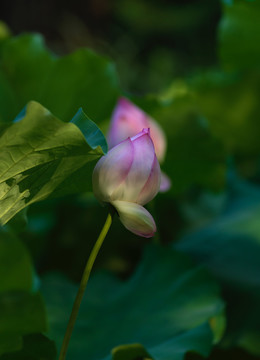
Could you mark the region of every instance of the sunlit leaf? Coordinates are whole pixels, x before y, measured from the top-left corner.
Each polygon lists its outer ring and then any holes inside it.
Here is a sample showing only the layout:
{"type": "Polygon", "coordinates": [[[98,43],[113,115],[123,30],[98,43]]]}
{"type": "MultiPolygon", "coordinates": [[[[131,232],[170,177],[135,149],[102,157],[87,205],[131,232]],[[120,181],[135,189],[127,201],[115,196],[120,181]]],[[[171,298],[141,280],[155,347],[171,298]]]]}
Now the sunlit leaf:
{"type": "MultiPolygon", "coordinates": [[[[0,138],[0,220],[3,225],[25,207],[34,202],[42,200],[51,195],[54,196],[81,191],[86,191],[91,189],[91,178],[93,163],[90,166],[88,163],[98,159],[103,153],[100,146],[95,146],[95,149],[88,145],[83,135],[77,126],[72,123],[64,123],[56,118],[46,109],[40,104],[32,101],[27,107],[25,115],[23,119],[13,124],[4,132],[0,138]],[[71,175],[80,170],[80,175],[71,175]]],[[[98,130],[100,140],[102,136],[97,127],[91,122],[93,131],[98,130]]]]}

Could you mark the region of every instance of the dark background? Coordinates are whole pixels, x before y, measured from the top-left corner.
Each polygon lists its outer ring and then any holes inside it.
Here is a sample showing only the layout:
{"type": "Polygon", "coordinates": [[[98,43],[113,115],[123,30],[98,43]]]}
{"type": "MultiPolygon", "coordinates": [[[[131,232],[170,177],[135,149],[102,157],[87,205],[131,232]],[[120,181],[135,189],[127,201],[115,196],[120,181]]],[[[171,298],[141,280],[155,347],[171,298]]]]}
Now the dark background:
{"type": "Polygon", "coordinates": [[[135,93],[144,93],[158,91],[168,86],[174,77],[185,76],[191,72],[200,71],[204,67],[217,63],[216,54],[216,28],[221,15],[221,9],[219,0],[185,0],[164,1],[146,0],[117,0],[109,1],[99,0],[77,1],[70,2],[46,0],[34,1],[17,0],[9,1],[0,1],[0,19],[6,23],[14,35],[29,31],[39,32],[44,36],[49,47],[57,54],[65,54],[83,46],[89,47],[103,54],[107,55],[116,62],[123,89],[135,93]]]}

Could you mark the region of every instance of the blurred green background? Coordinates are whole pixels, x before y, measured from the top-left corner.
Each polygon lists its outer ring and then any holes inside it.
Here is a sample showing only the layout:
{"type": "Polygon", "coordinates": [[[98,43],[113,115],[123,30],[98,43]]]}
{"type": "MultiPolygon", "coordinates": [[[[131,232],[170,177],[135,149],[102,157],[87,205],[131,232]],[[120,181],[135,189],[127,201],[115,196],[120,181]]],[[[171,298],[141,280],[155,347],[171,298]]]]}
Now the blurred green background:
{"type": "MultiPolygon", "coordinates": [[[[260,100],[260,0],[229,0],[157,1],[153,0],[75,1],[71,2],[49,1],[1,0],[0,5],[0,18],[10,29],[0,26],[0,108],[1,132],[9,125],[30,99],[38,101],[64,122],[69,122],[80,106],[105,134],[115,104],[120,94],[128,97],[158,121],[166,132],[168,143],[167,156],[161,167],[172,179],[172,187],[168,193],[158,195],[148,206],[157,223],[158,233],[154,240],[141,239],[128,232],[116,218],[94,268],[103,272],[92,283],[93,296],[83,304],[82,318],[77,331],[83,337],[74,338],[73,348],[80,360],[87,352],[95,358],[103,358],[112,347],[142,340],[145,348],[118,349],[112,360],[135,360],[152,354],[155,360],[165,360],[174,354],[174,359],[198,359],[203,355],[209,359],[260,359],[260,228],[259,224],[260,204],[260,100]],[[120,319],[125,321],[122,334],[110,330],[114,317],[120,330],[120,319]],[[99,336],[108,337],[104,354],[100,352],[99,336]],[[84,334],[93,331],[92,346],[85,342],[84,334]],[[20,34],[37,32],[43,35],[45,42],[38,36],[20,34]],[[105,289],[107,302],[101,303],[105,289]],[[181,253],[185,253],[191,260],[184,260],[181,253]],[[144,292],[141,285],[147,282],[147,288],[144,292]],[[107,275],[108,270],[118,277],[107,275]],[[179,344],[184,344],[179,354],[179,344]],[[83,46],[94,51],[82,50],[83,46]]],[[[14,262],[5,261],[0,269],[0,277],[10,270],[11,285],[3,281],[0,292],[26,290],[32,285],[44,293],[44,306],[37,294],[17,301],[0,328],[0,348],[1,360],[22,359],[39,360],[36,349],[32,350],[32,344],[42,344],[46,360],[54,360],[56,351],[52,339],[60,343],[70,305],[87,258],[107,214],[107,209],[100,206],[91,193],[91,174],[85,179],[80,171],[68,180],[74,191],[69,196],[63,188],[59,198],[50,198],[22,210],[2,229],[3,244],[12,244],[2,248],[3,260],[15,253],[14,262]],[[11,335],[7,339],[1,335],[22,305],[28,310],[28,302],[34,303],[36,323],[25,316],[21,321],[22,345],[15,326],[7,327],[11,335]],[[30,323],[32,327],[23,332],[24,322],[30,323]],[[11,348],[21,349],[15,354],[8,354],[11,348]],[[51,325],[50,333],[46,332],[46,321],[51,325]]],[[[10,304],[1,294],[2,304],[10,304]]]]}
{"type": "Polygon", "coordinates": [[[216,65],[217,61],[216,46],[217,26],[221,16],[221,3],[217,0],[208,1],[204,0],[178,1],[116,0],[60,1],[48,1],[18,0],[9,1],[2,0],[0,6],[1,19],[7,23],[14,34],[29,31],[38,32],[43,34],[49,47],[57,54],[65,54],[80,47],[85,46],[107,55],[116,62],[122,87],[125,91],[134,92],[139,94],[161,90],[168,86],[174,78],[186,76],[191,72],[199,71],[210,65],[216,65]]]}

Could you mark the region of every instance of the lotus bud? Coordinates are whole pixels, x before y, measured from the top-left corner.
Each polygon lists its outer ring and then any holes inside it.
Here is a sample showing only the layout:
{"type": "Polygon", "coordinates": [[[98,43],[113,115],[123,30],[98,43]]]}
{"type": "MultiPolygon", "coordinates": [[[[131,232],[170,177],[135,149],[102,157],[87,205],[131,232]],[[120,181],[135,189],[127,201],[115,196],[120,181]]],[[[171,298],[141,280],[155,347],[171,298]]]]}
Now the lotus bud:
{"type": "MultiPolygon", "coordinates": [[[[110,128],[108,134],[108,144],[110,149],[124,140],[128,137],[131,137],[140,132],[144,128],[149,128],[151,137],[154,145],[156,155],[160,163],[163,162],[165,156],[167,143],[165,135],[162,129],[158,123],[142,110],[135,105],[127,99],[122,97],[120,98],[114,111],[112,117],[110,128]]],[[[160,189],[162,192],[166,191],[170,188],[171,184],[170,180],[167,175],[162,173],[162,181],[160,189]]]]}
{"type": "Polygon", "coordinates": [[[123,225],[129,230],[138,235],[145,237],[149,237],[153,236],[156,230],[156,226],[154,220],[151,215],[142,205],[144,205],[154,198],[158,191],[160,186],[161,176],[160,166],[156,156],[149,129],[143,129],[140,133],[123,141],[109,150],[107,154],[100,159],[96,165],[93,172],[93,190],[94,194],[98,200],[104,203],[110,203],[116,210],[123,225]]]}

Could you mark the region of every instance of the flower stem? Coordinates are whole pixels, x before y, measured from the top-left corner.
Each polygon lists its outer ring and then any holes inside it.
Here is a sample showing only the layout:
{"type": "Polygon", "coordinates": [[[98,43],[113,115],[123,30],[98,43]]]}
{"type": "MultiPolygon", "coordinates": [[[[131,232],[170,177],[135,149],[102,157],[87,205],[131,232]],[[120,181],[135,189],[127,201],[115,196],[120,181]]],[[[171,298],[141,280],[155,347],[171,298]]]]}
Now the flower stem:
{"type": "Polygon", "coordinates": [[[65,360],[68,347],[69,343],[73,330],[78,314],[82,299],[89,279],[91,271],[93,267],[96,258],[104,240],[107,234],[112,222],[112,217],[110,212],[107,217],[106,221],[100,234],[92,250],[90,255],[83,273],[79,288],[74,302],[72,310],[63,341],[59,357],[59,360],[65,360]]]}

